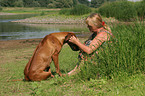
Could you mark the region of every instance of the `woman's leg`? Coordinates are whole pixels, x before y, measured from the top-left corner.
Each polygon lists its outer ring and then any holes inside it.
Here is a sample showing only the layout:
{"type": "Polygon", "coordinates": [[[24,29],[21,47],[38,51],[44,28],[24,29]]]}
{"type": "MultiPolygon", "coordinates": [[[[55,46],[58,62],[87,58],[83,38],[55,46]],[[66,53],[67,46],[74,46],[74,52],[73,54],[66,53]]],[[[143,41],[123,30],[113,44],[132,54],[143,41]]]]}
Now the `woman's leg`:
{"type": "Polygon", "coordinates": [[[81,67],[84,63],[84,60],[80,60],[82,61],[78,62],[74,69],[69,72],[68,75],[71,76],[69,75],[74,75],[78,73],[79,71],[80,73],[80,65],[81,67]]]}

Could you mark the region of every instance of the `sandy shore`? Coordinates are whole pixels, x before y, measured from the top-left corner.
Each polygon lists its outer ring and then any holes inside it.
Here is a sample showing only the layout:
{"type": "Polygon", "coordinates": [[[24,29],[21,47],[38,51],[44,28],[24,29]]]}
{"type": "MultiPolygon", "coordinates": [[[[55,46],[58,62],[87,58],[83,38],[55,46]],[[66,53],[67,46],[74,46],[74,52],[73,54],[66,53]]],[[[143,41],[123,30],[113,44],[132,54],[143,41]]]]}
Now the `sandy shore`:
{"type": "Polygon", "coordinates": [[[41,24],[85,24],[84,20],[86,19],[84,17],[80,18],[73,18],[68,16],[68,17],[51,16],[45,15],[47,16],[41,16],[28,18],[20,20],[13,21],[11,22],[25,23],[41,24]]]}
{"type": "MultiPolygon", "coordinates": [[[[80,24],[85,25],[86,23],[85,22],[85,18],[87,17],[73,17],[69,16],[71,17],[67,16],[61,16],[57,15],[59,16],[55,16],[51,15],[53,16],[45,15],[47,16],[40,16],[28,18],[20,20],[13,21],[11,22],[24,23],[39,24],[80,24]]],[[[119,21],[115,19],[110,17],[111,18],[103,18],[104,21],[108,23],[118,22],[119,21]]]]}
{"type": "MultiPolygon", "coordinates": [[[[33,17],[19,20],[13,21],[12,22],[22,23],[26,23],[39,24],[85,24],[85,20],[87,16],[81,16],[83,17],[79,16],[68,16],[56,14],[48,14],[50,15],[45,14],[47,15],[33,17]]],[[[116,22],[117,20],[113,18],[103,18],[105,22],[116,22]]],[[[19,15],[16,13],[10,13],[0,12],[0,15],[19,15]]]]}

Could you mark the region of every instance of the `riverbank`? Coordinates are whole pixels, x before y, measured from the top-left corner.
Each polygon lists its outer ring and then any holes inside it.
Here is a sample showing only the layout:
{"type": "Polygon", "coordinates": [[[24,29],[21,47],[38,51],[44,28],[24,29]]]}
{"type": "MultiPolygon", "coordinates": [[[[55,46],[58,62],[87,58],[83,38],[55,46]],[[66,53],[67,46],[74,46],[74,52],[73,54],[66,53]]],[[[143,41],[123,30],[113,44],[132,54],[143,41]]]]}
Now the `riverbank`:
{"type": "MultiPolygon", "coordinates": [[[[69,16],[65,15],[61,15],[58,13],[54,13],[56,14],[47,14],[40,16],[33,17],[20,20],[12,21],[13,22],[22,23],[26,23],[41,24],[85,24],[85,19],[91,14],[81,15],[83,16],[79,16],[67,15],[69,16]]],[[[118,22],[118,20],[115,20],[117,19],[111,17],[109,18],[103,17],[103,20],[108,23],[118,22]]]]}
{"type": "Polygon", "coordinates": [[[20,20],[13,21],[11,22],[25,23],[41,24],[86,24],[84,23],[85,17],[81,17],[75,18],[77,17],[68,16],[60,15],[62,16],[58,15],[46,15],[44,16],[40,16],[28,18],[20,20]]]}
{"type": "MultiPolygon", "coordinates": [[[[38,14],[38,16],[33,17],[20,20],[11,21],[13,22],[22,23],[26,23],[41,24],[85,24],[85,21],[86,17],[90,15],[91,14],[80,15],[82,16],[68,15],[61,15],[59,14],[59,10],[62,10],[58,8],[59,9],[55,9],[39,8],[17,8],[19,7],[12,8],[6,7],[6,8],[4,7],[2,11],[1,10],[0,15],[10,15],[25,14],[38,14]]],[[[119,21],[117,20],[116,19],[111,17],[109,18],[103,17],[103,20],[108,23],[117,22],[119,21]]]]}
{"type": "Polygon", "coordinates": [[[8,13],[0,12],[0,15],[18,15],[15,13],[8,13]]]}
{"type": "MultiPolygon", "coordinates": [[[[27,39],[13,40],[0,41],[0,50],[7,50],[16,49],[27,48],[31,46],[37,46],[38,44],[42,39],[43,38],[38,38],[40,39],[27,39]]],[[[87,38],[85,37],[80,37],[81,38],[79,38],[81,42],[82,40],[82,42],[87,38]]]]}
{"type": "Polygon", "coordinates": [[[34,23],[37,24],[35,23],[40,24],[85,24],[85,22],[84,21],[87,16],[88,15],[78,16],[72,16],[60,15],[57,13],[55,14],[46,14],[42,16],[38,16],[24,19],[20,20],[13,21],[11,22],[25,23],[34,23]]]}
{"type": "Polygon", "coordinates": [[[22,40],[10,40],[4,41],[0,41],[0,50],[8,50],[13,49],[26,48],[32,45],[37,45],[39,41],[40,43],[41,39],[24,39],[22,40]]]}
{"type": "MultiPolygon", "coordinates": [[[[28,59],[25,61],[28,61],[32,55],[36,47],[42,39],[43,38],[38,38],[40,39],[26,39],[18,40],[14,40],[0,41],[0,56],[1,60],[0,61],[0,65],[6,64],[11,62],[15,62],[23,59],[28,59]]],[[[83,41],[87,38],[80,38],[79,37],[80,41],[85,42],[83,41]]]]}

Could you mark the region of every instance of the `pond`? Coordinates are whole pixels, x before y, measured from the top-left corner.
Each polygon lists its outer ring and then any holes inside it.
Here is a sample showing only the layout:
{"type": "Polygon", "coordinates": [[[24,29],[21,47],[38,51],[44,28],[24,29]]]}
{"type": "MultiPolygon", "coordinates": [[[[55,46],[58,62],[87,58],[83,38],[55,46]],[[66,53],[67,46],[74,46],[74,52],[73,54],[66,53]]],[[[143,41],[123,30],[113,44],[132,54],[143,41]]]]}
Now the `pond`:
{"type": "Polygon", "coordinates": [[[23,19],[34,16],[36,15],[29,14],[25,15],[0,15],[0,40],[10,40],[27,39],[42,38],[46,35],[51,34],[49,33],[60,32],[73,32],[78,36],[84,36],[85,34],[84,35],[81,33],[88,31],[87,27],[85,26],[87,25],[81,25],[77,24],[71,25],[65,24],[67,25],[61,24],[32,24],[24,23],[20,23],[10,22],[13,21],[21,19],[23,19]]]}

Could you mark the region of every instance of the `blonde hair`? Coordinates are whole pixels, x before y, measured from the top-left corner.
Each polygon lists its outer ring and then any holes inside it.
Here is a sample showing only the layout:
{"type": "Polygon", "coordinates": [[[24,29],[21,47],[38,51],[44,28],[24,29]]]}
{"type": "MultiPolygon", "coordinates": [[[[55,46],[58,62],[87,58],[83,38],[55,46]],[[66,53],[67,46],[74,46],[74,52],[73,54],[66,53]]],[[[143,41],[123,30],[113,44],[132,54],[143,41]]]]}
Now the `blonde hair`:
{"type": "Polygon", "coordinates": [[[95,13],[91,14],[91,15],[87,17],[85,21],[87,25],[92,24],[96,26],[97,28],[101,28],[102,27],[107,30],[111,32],[111,28],[108,26],[106,25],[108,24],[104,24],[103,26],[103,21],[100,14],[96,13],[95,13]]]}

